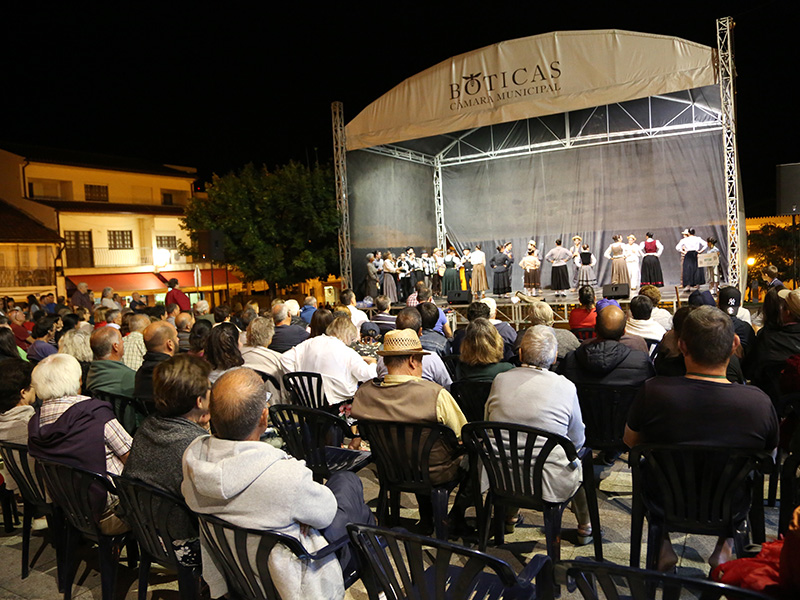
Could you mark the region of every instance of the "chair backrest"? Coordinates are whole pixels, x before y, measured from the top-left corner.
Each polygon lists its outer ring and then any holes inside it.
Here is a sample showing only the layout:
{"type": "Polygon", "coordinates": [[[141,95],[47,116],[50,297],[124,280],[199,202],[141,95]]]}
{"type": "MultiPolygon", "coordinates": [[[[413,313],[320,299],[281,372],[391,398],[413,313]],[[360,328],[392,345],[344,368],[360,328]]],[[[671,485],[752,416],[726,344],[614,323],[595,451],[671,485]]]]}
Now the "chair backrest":
{"type": "Polygon", "coordinates": [[[570,330],[580,341],[592,339],[596,336],[594,328],[574,328],[570,330]]]}
{"type": "Polygon", "coordinates": [[[468,450],[475,457],[479,458],[488,477],[491,491],[496,497],[507,500],[513,498],[518,506],[539,509],[544,506],[543,492],[544,468],[548,458],[555,448],[562,448],[568,461],[577,461],[577,452],[572,442],[567,438],[536,428],[510,423],[481,421],[465,425],[462,429],[462,439],[468,450]]]}
{"type": "Polygon", "coordinates": [[[276,377],[268,373],[262,371],[256,370],[256,373],[261,376],[262,380],[266,383],[270,383],[274,386],[276,390],[281,391],[281,385],[276,377]]]}
{"type": "Polygon", "coordinates": [[[625,446],[623,439],[624,432],[630,406],[639,390],[639,386],[607,386],[599,384],[576,384],[583,421],[585,425],[586,446],[598,450],[623,450],[625,446]]]}
{"type": "Polygon", "coordinates": [[[290,454],[299,460],[305,460],[307,465],[315,474],[325,478],[331,477],[326,458],[325,446],[339,446],[349,431],[345,421],[326,412],[297,405],[273,405],[269,409],[271,423],[276,427],[290,454]]]}
{"type": "Polygon", "coordinates": [[[210,515],[198,514],[199,526],[205,545],[214,561],[222,571],[228,587],[238,600],[281,600],[269,570],[268,558],[275,545],[281,544],[287,547],[300,559],[309,560],[314,559],[297,539],[275,532],[251,530],[237,527],[210,515]]]}
{"type": "Polygon", "coordinates": [[[18,487],[20,494],[25,502],[42,509],[46,510],[49,506],[43,474],[35,468],[35,462],[29,457],[27,447],[23,445],[0,441],[0,454],[9,473],[18,487]]]}
{"type": "Polygon", "coordinates": [[[440,356],[452,380],[456,378],[456,373],[457,365],[460,359],[460,355],[456,354],[450,354],[446,355],[442,355],[440,356]]]}
{"type": "Polygon", "coordinates": [[[662,515],[671,530],[722,535],[732,524],[745,519],[750,508],[753,490],[750,474],[757,469],[762,472],[773,462],[766,452],[725,447],[691,445],[643,444],[631,449],[629,460],[632,468],[634,502],[640,499],[651,513],[662,515]]]}
{"type": "Polygon", "coordinates": [[[493,381],[476,381],[462,380],[451,383],[450,391],[469,422],[482,421],[485,417],[485,405],[488,398],[492,385],[493,381]]]}
{"type": "Polygon", "coordinates": [[[143,551],[158,563],[177,568],[179,562],[175,554],[174,537],[171,533],[178,522],[181,526],[194,525],[194,537],[199,537],[196,517],[181,499],[140,481],[124,476],[112,475],[113,480],[125,515],[125,520],[131,527],[143,551]]]}
{"type": "Polygon", "coordinates": [[[660,340],[648,338],[643,338],[646,344],[648,349],[648,353],[651,359],[654,359],[658,352],[660,344],[660,340]]]}
{"type": "Polygon", "coordinates": [[[664,574],[654,571],[616,565],[607,562],[577,561],[561,561],[556,567],[557,579],[565,578],[574,581],[584,600],[598,600],[608,598],[629,598],[633,600],[649,600],[653,598],[676,599],[687,597],[708,600],[718,600],[722,598],[733,600],[767,600],[771,597],[756,592],[695,577],[690,578],[664,574]]]}
{"type": "MultiPolygon", "coordinates": [[[[415,599],[435,599],[530,598],[534,597],[535,589],[532,582],[519,579],[508,563],[496,557],[452,543],[397,530],[358,524],[348,524],[348,530],[352,544],[356,547],[362,563],[367,566],[379,590],[383,592],[388,600],[415,599]]],[[[542,562],[542,566],[549,565],[548,557],[534,557],[542,562]]]]}
{"type": "Polygon", "coordinates": [[[296,403],[310,408],[321,409],[328,409],[328,404],[324,392],[322,375],[318,373],[308,372],[292,372],[284,374],[283,379],[284,385],[297,401],[296,403]]]}
{"type": "Polygon", "coordinates": [[[458,442],[453,430],[439,424],[417,424],[397,422],[359,420],[359,429],[363,437],[369,441],[372,454],[377,464],[379,480],[409,492],[430,490],[433,485],[430,476],[430,457],[436,446],[442,445],[454,454],[458,453],[458,442]]]}
{"type": "Polygon", "coordinates": [[[42,471],[48,492],[54,503],[60,507],[69,523],[82,534],[90,539],[96,539],[100,534],[99,521],[106,508],[107,494],[117,494],[114,486],[107,478],[99,474],[76,467],[57,462],[41,459],[36,459],[42,471]]]}
{"type": "Polygon", "coordinates": [[[148,411],[144,404],[137,399],[130,398],[100,391],[91,391],[87,392],[94,398],[107,402],[111,405],[114,413],[117,419],[123,427],[130,435],[134,435],[137,428],[141,424],[148,414],[148,411]]]}

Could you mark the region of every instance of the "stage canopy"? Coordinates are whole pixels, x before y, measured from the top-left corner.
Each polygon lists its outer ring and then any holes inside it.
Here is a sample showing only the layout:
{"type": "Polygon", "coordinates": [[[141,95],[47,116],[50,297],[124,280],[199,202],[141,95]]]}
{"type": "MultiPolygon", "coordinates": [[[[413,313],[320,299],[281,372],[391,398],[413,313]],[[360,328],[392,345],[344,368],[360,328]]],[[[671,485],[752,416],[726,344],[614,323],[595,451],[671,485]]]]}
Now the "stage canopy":
{"type": "MultiPolygon", "coordinates": [[[[528,239],[535,239],[544,254],[558,237],[568,246],[573,235],[580,234],[598,258],[599,284],[610,280],[610,262],[601,257],[613,234],[633,234],[641,241],[649,230],[666,246],[662,261],[667,284],[679,282],[679,255],[674,249],[684,227],[696,227],[698,235],[720,239],[724,263],[726,250],[726,202],[720,92],[716,79],[715,53],[711,48],[676,38],[616,30],[560,32],[507,41],[449,59],[405,81],[365,108],[346,128],[348,198],[355,284],[363,280],[365,252],[411,246],[428,249],[446,240],[458,250],[480,242],[489,257],[499,241],[514,241],[516,262],[523,256],[528,239]]],[[[512,288],[521,289],[521,270],[515,269],[512,288]]],[[[550,268],[543,267],[543,285],[549,285],[550,268]]]]}

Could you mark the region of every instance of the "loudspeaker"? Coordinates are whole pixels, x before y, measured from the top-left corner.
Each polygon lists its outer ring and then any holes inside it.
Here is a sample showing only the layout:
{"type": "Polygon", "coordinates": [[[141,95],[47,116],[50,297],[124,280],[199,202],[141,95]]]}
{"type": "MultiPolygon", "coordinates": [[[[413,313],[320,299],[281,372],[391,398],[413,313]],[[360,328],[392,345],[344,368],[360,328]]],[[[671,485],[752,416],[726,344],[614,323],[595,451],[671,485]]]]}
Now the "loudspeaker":
{"type": "Polygon", "coordinates": [[[624,284],[608,284],[603,286],[603,297],[609,299],[628,299],[630,295],[630,285],[626,283],[624,284]]]}
{"type": "Polygon", "coordinates": [[[468,304],[472,302],[472,295],[470,291],[460,290],[450,290],[447,295],[447,299],[449,304],[468,304]]]}
{"type": "Polygon", "coordinates": [[[777,166],[777,204],[778,206],[777,215],[788,216],[800,214],[800,164],[785,164],[777,166]]]}
{"type": "Polygon", "coordinates": [[[225,253],[224,249],[225,235],[221,230],[205,230],[197,232],[197,242],[198,250],[207,260],[225,262],[225,253]]]}

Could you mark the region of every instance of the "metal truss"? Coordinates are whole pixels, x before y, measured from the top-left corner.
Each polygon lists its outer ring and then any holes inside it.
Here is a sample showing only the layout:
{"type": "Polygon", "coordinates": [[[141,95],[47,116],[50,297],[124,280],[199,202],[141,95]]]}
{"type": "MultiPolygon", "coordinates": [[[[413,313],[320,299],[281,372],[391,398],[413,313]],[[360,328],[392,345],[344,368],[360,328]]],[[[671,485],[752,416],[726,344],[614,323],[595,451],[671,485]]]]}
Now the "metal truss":
{"type": "Polygon", "coordinates": [[[336,201],[341,220],[338,236],[338,244],[341,282],[342,288],[349,288],[353,286],[350,235],[350,223],[346,163],[345,127],[343,115],[343,103],[334,101],[331,106],[332,113],[334,156],[334,169],[336,185],[336,201]]]}
{"type": "Polygon", "coordinates": [[[442,168],[439,156],[436,156],[433,174],[435,212],[437,247],[444,250],[446,247],[446,229],[444,221],[443,203],[442,184],[441,180],[442,168]]]}
{"type": "Polygon", "coordinates": [[[743,206],[739,193],[740,187],[738,165],[738,152],[736,136],[735,85],[735,68],[733,60],[733,33],[734,23],[732,17],[726,17],[717,20],[718,69],[722,116],[727,224],[727,234],[729,269],[728,280],[731,285],[739,287],[743,294],[745,280],[744,271],[746,248],[746,233],[739,225],[744,222],[743,206]]]}

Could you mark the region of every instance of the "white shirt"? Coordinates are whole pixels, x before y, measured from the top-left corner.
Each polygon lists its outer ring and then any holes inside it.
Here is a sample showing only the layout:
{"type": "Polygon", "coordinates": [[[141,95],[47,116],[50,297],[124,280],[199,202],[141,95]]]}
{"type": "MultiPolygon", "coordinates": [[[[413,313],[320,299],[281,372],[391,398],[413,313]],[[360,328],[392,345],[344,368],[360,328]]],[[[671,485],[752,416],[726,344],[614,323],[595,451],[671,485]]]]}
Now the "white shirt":
{"type": "Polygon", "coordinates": [[[347,307],[350,311],[351,315],[351,319],[356,328],[360,331],[361,324],[362,324],[370,320],[369,319],[365,312],[357,308],[353,305],[350,305],[347,307]]]}
{"type": "MultiPolygon", "coordinates": [[[[651,255],[658,257],[660,257],[663,251],[663,244],[658,240],[654,240],[657,249],[655,253],[648,253],[651,255]]],[[[644,255],[649,254],[645,252],[645,242],[640,242],[639,247],[644,255]]]]}
{"type": "Polygon", "coordinates": [[[632,243],[634,244],[623,244],[625,251],[625,258],[627,263],[638,263],[640,256],[644,255],[638,244],[632,243]]]}
{"type": "Polygon", "coordinates": [[[281,358],[281,364],[285,372],[306,371],[320,373],[323,378],[323,389],[328,403],[334,405],[352,398],[358,388],[358,383],[370,380],[377,376],[376,364],[368,365],[363,358],[337,338],[323,334],[305,341],[285,352],[281,358]]]}
{"type": "Polygon", "coordinates": [[[656,322],[652,318],[647,320],[629,319],[626,325],[625,332],[630,335],[637,335],[648,340],[655,340],[660,341],[666,333],[664,327],[656,322]]]}
{"type": "Polygon", "coordinates": [[[485,253],[481,250],[475,250],[470,254],[469,258],[470,262],[474,265],[480,264],[485,266],[486,262],[485,253]]]}
{"type": "Polygon", "coordinates": [[[676,250],[683,253],[691,251],[700,252],[704,251],[707,247],[707,243],[701,238],[697,236],[691,235],[680,240],[676,246],[676,250]]]}

